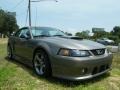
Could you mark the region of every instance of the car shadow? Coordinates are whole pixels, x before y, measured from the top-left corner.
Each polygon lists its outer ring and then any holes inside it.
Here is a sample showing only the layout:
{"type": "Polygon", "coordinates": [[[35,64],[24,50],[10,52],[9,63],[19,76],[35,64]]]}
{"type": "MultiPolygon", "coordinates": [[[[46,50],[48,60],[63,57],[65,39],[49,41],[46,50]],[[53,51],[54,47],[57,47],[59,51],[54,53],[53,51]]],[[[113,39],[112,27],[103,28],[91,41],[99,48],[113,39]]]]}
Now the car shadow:
{"type": "Polygon", "coordinates": [[[23,63],[20,62],[16,60],[11,60],[6,57],[5,56],[5,61],[6,59],[9,63],[13,63],[17,65],[17,66],[30,73],[30,75],[31,75],[36,78],[39,79],[44,80],[50,83],[56,84],[57,85],[61,85],[65,87],[76,87],[80,85],[88,86],[90,83],[90,85],[95,83],[101,81],[110,76],[110,73],[107,73],[100,76],[96,77],[92,79],[85,80],[81,81],[72,81],[58,78],[54,77],[50,76],[52,77],[46,77],[48,78],[44,77],[43,77],[36,75],[32,68],[23,63]]]}

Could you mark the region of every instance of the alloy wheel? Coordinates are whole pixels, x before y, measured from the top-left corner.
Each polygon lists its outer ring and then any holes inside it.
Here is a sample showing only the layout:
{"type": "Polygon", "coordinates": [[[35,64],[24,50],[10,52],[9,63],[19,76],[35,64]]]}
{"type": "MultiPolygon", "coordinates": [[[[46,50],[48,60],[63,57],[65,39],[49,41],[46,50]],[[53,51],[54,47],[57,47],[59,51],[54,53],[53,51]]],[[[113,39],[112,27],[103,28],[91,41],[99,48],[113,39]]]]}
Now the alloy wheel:
{"type": "Polygon", "coordinates": [[[7,48],[7,54],[8,58],[10,58],[11,60],[12,56],[12,51],[9,45],[7,48]]]}
{"type": "Polygon", "coordinates": [[[34,67],[36,71],[37,74],[40,75],[44,75],[46,66],[45,63],[45,59],[44,55],[40,54],[42,53],[38,53],[35,55],[34,62],[34,67]]]}

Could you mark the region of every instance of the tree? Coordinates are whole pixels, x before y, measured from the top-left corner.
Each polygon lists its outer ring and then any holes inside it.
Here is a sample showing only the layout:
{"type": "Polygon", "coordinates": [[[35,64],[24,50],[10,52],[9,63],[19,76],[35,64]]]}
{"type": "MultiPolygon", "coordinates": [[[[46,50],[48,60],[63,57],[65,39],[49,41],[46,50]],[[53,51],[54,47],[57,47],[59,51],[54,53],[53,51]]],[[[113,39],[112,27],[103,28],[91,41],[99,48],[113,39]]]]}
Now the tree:
{"type": "Polygon", "coordinates": [[[90,36],[89,35],[90,31],[89,30],[85,30],[87,31],[78,32],[74,35],[81,37],[82,38],[89,38],[90,36]]]}
{"type": "Polygon", "coordinates": [[[119,37],[120,40],[120,26],[115,26],[111,32],[111,34],[119,37]]]}
{"type": "Polygon", "coordinates": [[[3,31],[2,28],[3,30],[3,26],[5,21],[4,16],[5,16],[5,12],[2,10],[0,10],[0,33],[4,32],[3,31]]]}
{"type": "Polygon", "coordinates": [[[99,38],[104,38],[109,36],[109,32],[107,32],[103,29],[105,28],[92,28],[92,32],[94,33],[93,37],[95,40],[99,38]]]}
{"type": "Polygon", "coordinates": [[[117,26],[113,27],[113,29],[110,33],[110,34],[109,38],[115,41],[116,44],[120,43],[120,26],[117,26]]]}
{"type": "Polygon", "coordinates": [[[18,29],[18,27],[15,16],[11,14],[9,13],[11,12],[7,12],[1,9],[0,12],[0,33],[8,36],[14,31],[18,29]]]}

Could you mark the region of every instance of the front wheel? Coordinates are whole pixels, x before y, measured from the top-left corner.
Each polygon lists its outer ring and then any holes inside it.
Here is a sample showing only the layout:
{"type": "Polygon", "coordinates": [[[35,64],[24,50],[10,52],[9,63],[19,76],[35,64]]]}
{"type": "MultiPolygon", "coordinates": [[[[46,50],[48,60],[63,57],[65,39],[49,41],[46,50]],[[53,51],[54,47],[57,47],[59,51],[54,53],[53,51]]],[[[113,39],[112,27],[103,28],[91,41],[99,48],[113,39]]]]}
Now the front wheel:
{"type": "Polygon", "coordinates": [[[40,50],[36,52],[34,57],[33,64],[34,69],[37,75],[42,76],[43,76],[47,77],[51,75],[51,67],[49,59],[47,54],[44,50],[40,50]]]}

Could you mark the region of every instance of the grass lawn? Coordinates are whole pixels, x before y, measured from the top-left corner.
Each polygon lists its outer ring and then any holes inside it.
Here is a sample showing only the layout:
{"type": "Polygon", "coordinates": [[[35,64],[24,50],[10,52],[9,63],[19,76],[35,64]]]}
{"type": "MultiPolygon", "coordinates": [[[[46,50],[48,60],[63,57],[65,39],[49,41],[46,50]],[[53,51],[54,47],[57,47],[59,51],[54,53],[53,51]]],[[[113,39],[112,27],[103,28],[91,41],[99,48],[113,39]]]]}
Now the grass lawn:
{"type": "Polygon", "coordinates": [[[78,82],[72,82],[64,80],[57,79],[52,77],[48,78],[46,78],[40,77],[35,74],[34,74],[33,70],[20,63],[16,61],[10,61],[6,59],[6,39],[0,39],[0,90],[120,90],[120,54],[115,54],[114,57],[113,61],[112,70],[111,69],[110,73],[105,74],[99,77],[95,78],[91,80],[84,81],[78,82]]]}

